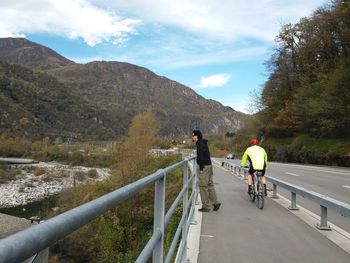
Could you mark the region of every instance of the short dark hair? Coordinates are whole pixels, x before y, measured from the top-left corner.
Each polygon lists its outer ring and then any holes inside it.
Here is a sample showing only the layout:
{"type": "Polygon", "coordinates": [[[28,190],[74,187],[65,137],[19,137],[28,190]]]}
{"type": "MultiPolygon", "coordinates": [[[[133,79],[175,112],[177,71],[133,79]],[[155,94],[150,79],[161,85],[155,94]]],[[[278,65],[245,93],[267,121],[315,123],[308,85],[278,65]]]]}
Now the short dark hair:
{"type": "Polygon", "coordinates": [[[200,130],[193,130],[193,135],[198,137],[198,139],[202,139],[203,137],[202,132],[201,134],[200,130]]]}

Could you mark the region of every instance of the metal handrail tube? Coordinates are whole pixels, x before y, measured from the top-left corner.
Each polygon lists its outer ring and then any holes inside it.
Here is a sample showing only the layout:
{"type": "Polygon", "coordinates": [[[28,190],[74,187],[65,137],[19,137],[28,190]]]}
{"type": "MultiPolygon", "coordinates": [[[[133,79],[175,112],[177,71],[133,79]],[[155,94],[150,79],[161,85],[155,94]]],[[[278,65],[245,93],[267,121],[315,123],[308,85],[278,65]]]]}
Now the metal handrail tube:
{"type": "MultiPolygon", "coordinates": [[[[185,217],[184,213],[183,215],[177,229],[175,234],[171,245],[169,249],[168,254],[166,257],[165,262],[170,262],[175,250],[177,242],[179,238],[180,234],[182,228],[185,223],[184,221],[186,217],[185,217]]],[[[183,188],[183,189],[180,193],[170,209],[169,209],[165,219],[166,223],[167,224],[170,218],[169,215],[170,210],[172,215],[173,211],[174,212],[184,193],[188,187],[190,182],[195,178],[195,175],[192,175],[188,181],[188,182],[187,186],[183,188]]],[[[190,198],[188,199],[188,203],[191,203],[192,199],[197,197],[194,196],[195,192],[196,191],[192,191],[190,198]]],[[[191,205],[187,208],[191,208],[190,212],[190,217],[188,218],[192,218],[191,215],[195,214],[194,213],[194,209],[191,205]]]]}
{"type": "MultiPolygon", "coordinates": [[[[192,201],[194,197],[195,191],[192,191],[192,192],[188,200],[188,202],[192,201]]],[[[191,207],[190,205],[189,207],[191,207]]]]}
{"type": "Polygon", "coordinates": [[[163,171],[167,174],[172,171],[177,169],[178,168],[182,167],[185,162],[186,164],[189,160],[195,158],[193,157],[189,158],[187,158],[179,162],[165,168],[163,168],[163,171]]]}
{"type": "Polygon", "coordinates": [[[343,216],[348,217],[350,218],[350,204],[345,203],[332,198],[304,188],[290,183],[285,182],[281,180],[274,178],[270,176],[266,176],[269,182],[276,185],[280,186],[290,191],[300,195],[305,198],[309,199],[317,203],[322,206],[333,209],[343,216]]]}
{"type": "Polygon", "coordinates": [[[192,219],[194,215],[195,210],[193,209],[192,209],[189,214],[187,221],[186,230],[188,233],[191,223],[192,219]]]}
{"type": "MultiPolygon", "coordinates": [[[[186,231],[184,232],[188,233],[190,225],[190,223],[194,214],[194,210],[193,208],[190,212],[189,216],[188,217],[188,221],[187,221],[183,223],[186,224],[186,231]]],[[[177,254],[182,255],[183,255],[183,253],[184,249],[188,249],[185,246],[185,242],[181,242],[178,250],[180,252],[177,254]]],[[[179,257],[178,260],[180,260],[183,258],[181,257],[179,257]]],[[[176,261],[178,262],[180,261],[176,261]]]]}
{"type": "MultiPolygon", "coordinates": [[[[181,230],[183,225],[186,224],[186,233],[188,233],[190,225],[190,223],[192,220],[194,213],[195,209],[191,209],[187,221],[183,221],[186,219],[185,215],[183,215],[179,225],[178,226],[176,233],[175,233],[173,241],[170,248],[167,256],[165,262],[170,262],[173,252],[176,246],[176,244],[179,238],[181,230]],[[169,256],[170,251],[172,251],[172,252],[171,256],[169,256]]],[[[182,251],[184,249],[180,246],[184,247],[184,243],[182,243],[180,244],[179,253],[177,254],[182,255],[182,251]]],[[[192,201],[192,198],[196,198],[195,193],[194,191],[193,191],[190,198],[189,197],[189,201],[192,201]]],[[[179,261],[181,258],[180,256],[179,261]]]]}
{"type": "MultiPolygon", "coordinates": [[[[186,191],[184,195],[183,196],[183,202],[182,206],[183,212],[182,210],[183,215],[187,218],[188,214],[188,207],[189,209],[188,200],[188,185],[189,171],[188,166],[184,165],[183,182],[183,187],[186,188],[186,191]]],[[[186,224],[184,223],[182,227],[182,239],[180,245],[181,248],[181,244],[184,244],[184,246],[187,246],[187,235],[188,231],[186,231],[186,224]]],[[[180,256],[181,254],[181,259],[182,257],[186,258],[187,256],[187,250],[182,250],[180,256]]]]}
{"type": "Polygon", "coordinates": [[[26,229],[0,240],[0,263],[15,262],[19,262],[23,261],[44,249],[54,244],[58,241],[84,225],[90,222],[99,216],[114,208],[120,203],[134,195],[151,184],[164,177],[166,173],[178,168],[196,157],[192,157],[181,161],[166,168],[158,171],[148,176],[105,195],[50,219],[42,223],[26,229]]]}
{"type": "Polygon", "coordinates": [[[135,263],[140,263],[147,262],[147,261],[152,255],[154,249],[158,243],[162,236],[162,235],[161,231],[157,230],[156,230],[151,237],[142,251],[139,256],[136,260],[135,263]]]}
{"type": "MultiPolygon", "coordinates": [[[[344,217],[350,218],[350,204],[343,202],[313,191],[307,189],[284,181],[265,175],[268,181],[273,184],[273,194],[270,198],[277,198],[277,185],[291,192],[291,206],[288,208],[292,210],[297,210],[296,201],[296,193],[303,197],[312,201],[320,205],[321,209],[321,216],[320,214],[321,223],[316,225],[317,228],[323,230],[330,230],[330,228],[327,224],[327,209],[329,208],[334,210],[344,217]]],[[[240,166],[235,166],[234,168],[235,172],[238,169],[241,174],[242,169],[240,166]]],[[[225,166],[227,162],[223,162],[225,166]]]]}
{"type": "Polygon", "coordinates": [[[178,226],[176,231],[172,242],[165,260],[165,262],[170,262],[170,261],[174,254],[177,243],[179,239],[183,224],[185,223],[185,215],[183,215],[178,226]]]}
{"type": "MultiPolygon", "coordinates": [[[[180,222],[177,229],[170,247],[169,250],[168,254],[164,262],[170,262],[171,259],[174,253],[178,239],[179,239],[180,233],[183,226],[186,222],[184,221],[186,218],[184,214],[183,214],[180,222]]],[[[190,198],[188,200],[189,205],[188,209],[190,209],[190,213],[188,218],[189,222],[191,222],[194,212],[194,204],[193,200],[195,201],[196,198],[195,191],[192,191],[190,198]]],[[[184,187],[183,191],[187,190],[184,188],[188,188],[190,182],[195,179],[195,175],[196,174],[192,175],[188,181],[187,187],[184,187]]],[[[188,233],[189,229],[186,224],[186,233],[188,233]]],[[[177,253],[180,255],[182,255],[182,251],[181,253],[177,253]]]]}
{"type": "Polygon", "coordinates": [[[165,227],[164,223],[165,213],[165,189],[166,175],[164,172],[164,177],[163,177],[155,182],[154,203],[154,220],[153,228],[154,232],[159,230],[160,232],[161,230],[161,240],[158,241],[154,249],[153,250],[153,263],[159,263],[163,262],[164,250],[164,239],[165,227]]]}
{"type": "MultiPolygon", "coordinates": [[[[177,197],[174,201],[171,206],[168,210],[165,216],[165,225],[166,227],[169,222],[171,217],[175,211],[178,205],[182,199],[181,199],[184,193],[188,187],[188,184],[187,186],[182,188],[181,192],[179,193],[177,197]]],[[[193,175],[189,180],[189,183],[194,177],[193,175]]]]}

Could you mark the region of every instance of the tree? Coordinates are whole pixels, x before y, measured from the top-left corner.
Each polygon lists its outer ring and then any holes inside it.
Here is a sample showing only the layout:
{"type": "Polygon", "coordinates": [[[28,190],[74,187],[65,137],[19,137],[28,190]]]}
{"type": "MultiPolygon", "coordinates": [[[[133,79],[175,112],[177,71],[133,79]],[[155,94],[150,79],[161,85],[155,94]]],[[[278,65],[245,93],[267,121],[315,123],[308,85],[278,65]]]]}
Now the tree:
{"type": "Polygon", "coordinates": [[[122,176],[125,184],[129,183],[137,179],[140,175],[140,170],[147,164],[147,160],[151,157],[150,156],[149,152],[157,135],[159,125],[154,115],[151,111],[147,111],[143,113],[135,116],[132,121],[131,125],[129,129],[129,135],[121,146],[119,153],[118,159],[120,160],[122,176]]]}
{"type": "Polygon", "coordinates": [[[259,114],[262,125],[261,129],[273,136],[291,136],[297,132],[306,133],[323,137],[338,136],[348,136],[350,99],[348,95],[350,63],[349,53],[350,47],[350,1],[335,0],[329,4],[315,11],[311,18],[304,18],[294,25],[289,24],[282,27],[281,31],[276,38],[277,46],[267,65],[271,72],[268,80],[265,84],[261,93],[261,110],[259,114]]]}

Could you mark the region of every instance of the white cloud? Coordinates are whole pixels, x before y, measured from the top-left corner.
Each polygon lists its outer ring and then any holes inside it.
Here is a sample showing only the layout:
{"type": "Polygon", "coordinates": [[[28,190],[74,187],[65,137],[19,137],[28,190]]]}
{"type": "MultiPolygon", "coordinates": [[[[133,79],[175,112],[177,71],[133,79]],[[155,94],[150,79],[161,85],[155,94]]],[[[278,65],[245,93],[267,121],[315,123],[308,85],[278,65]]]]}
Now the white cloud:
{"type": "Polygon", "coordinates": [[[99,43],[108,42],[118,44],[128,39],[128,35],[136,33],[135,27],[142,22],[138,19],[122,18],[113,13],[97,7],[93,5],[86,0],[28,0],[24,1],[2,0],[0,10],[0,37],[4,37],[23,36],[27,34],[38,33],[47,33],[66,37],[74,39],[81,38],[89,45],[93,46],[99,43]]]}
{"type": "Polygon", "coordinates": [[[224,1],[202,0],[167,0],[165,5],[164,0],[150,0],[146,1],[142,0],[92,0],[93,2],[102,6],[109,7],[113,6],[119,9],[137,16],[148,22],[152,22],[179,27],[184,30],[224,41],[232,41],[242,37],[248,37],[255,38],[266,41],[272,41],[282,24],[289,22],[294,23],[302,17],[310,15],[311,10],[329,1],[326,0],[262,0],[230,0],[224,1]]]}
{"type": "Polygon", "coordinates": [[[210,51],[205,53],[201,52],[195,53],[196,52],[191,53],[186,51],[182,54],[171,58],[164,55],[160,59],[152,60],[148,63],[153,66],[157,65],[167,69],[174,69],[192,67],[207,65],[212,65],[224,63],[228,63],[236,61],[245,60],[266,54],[267,46],[255,48],[238,48],[234,50],[228,49],[223,49],[219,51],[215,50],[210,51]]]}
{"type": "MultiPolygon", "coordinates": [[[[47,33],[74,39],[83,39],[88,45],[93,46],[99,43],[109,43],[126,47],[112,52],[96,53],[91,55],[106,60],[121,60],[153,67],[172,69],[231,62],[265,55],[282,24],[288,22],[296,22],[300,17],[308,15],[326,0],[249,0],[228,0],[224,1],[202,0],[166,0],[130,0],[28,0],[24,1],[0,0],[0,37],[11,37],[42,33],[47,33]],[[138,38],[133,43],[133,36],[139,32],[138,38]]],[[[78,61],[88,61],[88,58],[79,58],[78,61]]]]}
{"type": "Polygon", "coordinates": [[[200,84],[195,87],[200,88],[206,88],[215,87],[219,87],[223,86],[227,84],[231,76],[228,74],[216,74],[214,75],[201,77],[201,79],[200,84]]]}

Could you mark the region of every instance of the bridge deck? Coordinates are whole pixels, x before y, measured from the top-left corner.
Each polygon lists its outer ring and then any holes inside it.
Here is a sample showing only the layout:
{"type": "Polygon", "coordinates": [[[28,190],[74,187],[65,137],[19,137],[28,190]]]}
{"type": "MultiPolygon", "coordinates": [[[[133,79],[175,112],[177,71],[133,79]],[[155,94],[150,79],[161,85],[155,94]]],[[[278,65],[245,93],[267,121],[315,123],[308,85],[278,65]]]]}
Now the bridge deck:
{"type": "Polygon", "coordinates": [[[266,199],[264,210],[259,210],[255,204],[251,203],[246,192],[247,188],[246,184],[241,180],[218,166],[214,166],[214,181],[219,198],[222,202],[222,206],[218,212],[203,213],[198,260],[199,263],[207,263],[218,262],[222,263],[243,262],[257,262],[261,263],[282,262],[322,262],[327,263],[350,262],[350,255],[290,212],[269,198],[266,199]]]}

